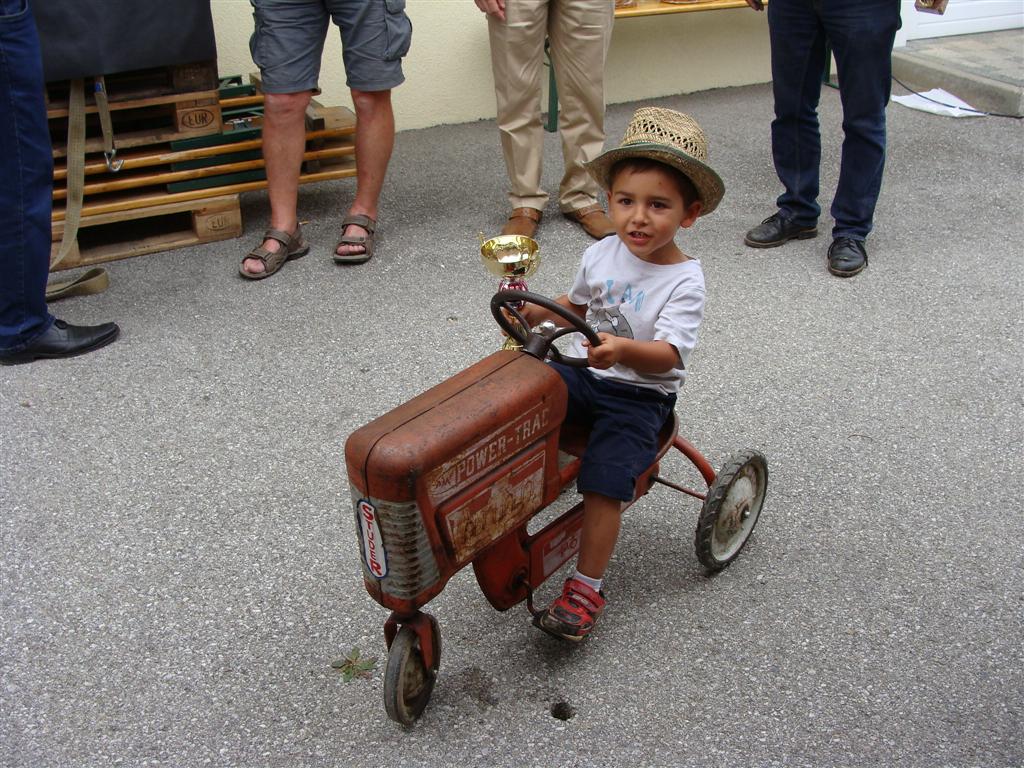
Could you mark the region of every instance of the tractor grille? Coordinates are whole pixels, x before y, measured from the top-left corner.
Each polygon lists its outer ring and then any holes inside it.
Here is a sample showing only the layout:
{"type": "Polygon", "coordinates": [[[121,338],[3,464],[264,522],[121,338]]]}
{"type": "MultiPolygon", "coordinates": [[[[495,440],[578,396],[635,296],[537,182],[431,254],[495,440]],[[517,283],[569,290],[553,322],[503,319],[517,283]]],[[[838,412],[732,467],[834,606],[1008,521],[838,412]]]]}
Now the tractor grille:
{"type": "MultiPolygon", "coordinates": [[[[371,498],[370,503],[375,507],[387,564],[387,574],[378,580],[368,567],[364,557],[360,557],[365,578],[378,581],[384,593],[399,599],[411,600],[427,588],[436,584],[440,577],[437,563],[432,552],[429,539],[418,507],[414,502],[396,503],[371,498]]],[[[365,500],[353,492],[353,501],[358,517],[360,502],[365,500]]],[[[364,534],[357,518],[357,529],[361,538],[364,534]]]]}

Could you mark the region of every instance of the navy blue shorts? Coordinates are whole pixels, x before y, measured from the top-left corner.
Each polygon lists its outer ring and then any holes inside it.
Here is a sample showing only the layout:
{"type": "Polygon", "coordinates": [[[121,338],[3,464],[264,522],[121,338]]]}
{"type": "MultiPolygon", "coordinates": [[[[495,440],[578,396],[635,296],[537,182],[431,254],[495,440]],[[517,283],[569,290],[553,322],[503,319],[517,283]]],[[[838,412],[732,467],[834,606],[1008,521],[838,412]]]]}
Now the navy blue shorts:
{"type": "Polygon", "coordinates": [[[552,367],[560,374],[568,389],[568,403],[567,420],[590,426],[590,432],[577,481],[577,488],[581,493],[592,492],[626,502],[633,499],[636,480],[656,459],[658,448],[658,434],[672,413],[676,400],[676,395],[667,395],[649,388],[602,380],[584,369],[551,363],[552,367]]]}

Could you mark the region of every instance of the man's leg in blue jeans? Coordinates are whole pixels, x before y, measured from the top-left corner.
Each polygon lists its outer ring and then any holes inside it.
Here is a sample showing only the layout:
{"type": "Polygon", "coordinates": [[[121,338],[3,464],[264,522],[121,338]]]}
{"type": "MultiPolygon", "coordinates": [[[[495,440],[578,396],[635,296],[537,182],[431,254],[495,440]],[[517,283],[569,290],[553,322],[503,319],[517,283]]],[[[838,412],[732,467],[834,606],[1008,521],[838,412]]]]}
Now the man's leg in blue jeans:
{"type": "Polygon", "coordinates": [[[881,185],[885,159],[886,135],[885,112],[891,92],[891,56],[895,35],[900,25],[899,3],[895,0],[859,0],[855,3],[824,2],[823,21],[835,54],[843,116],[844,137],[839,181],[831,210],[835,223],[832,236],[863,241],[872,229],[873,216],[881,185]]]}
{"type": "Polygon", "coordinates": [[[93,326],[76,326],[54,318],[47,310],[46,297],[51,239],[52,156],[44,97],[45,84],[39,40],[28,0],[0,0],[0,148],[0,230],[7,238],[7,247],[0,252],[0,364],[17,364],[44,358],[63,358],[94,350],[114,340],[120,332],[114,322],[93,326]]]}
{"type": "Polygon", "coordinates": [[[24,347],[49,329],[54,319],[48,312],[45,297],[51,242],[52,159],[43,92],[44,82],[38,36],[27,0],[0,0],[0,145],[4,148],[0,158],[0,232],[5,232],[6,246],[0,253],[0,352],[15,351],[24,347]]]}
{"type": "Polygon", "coordinates": [[[826,38],[818,13],[816,0],[772,0],[767,7],[770,34],[775,116],[771,128],[773,158],[778,176],[785,189],[777,201],[780,217],[797,224],[808,227],[817,224],[820,208],[817,202],[820,172],[820,138],[817,108],[820,99],[821,79],[826,61],[826,38]]]}

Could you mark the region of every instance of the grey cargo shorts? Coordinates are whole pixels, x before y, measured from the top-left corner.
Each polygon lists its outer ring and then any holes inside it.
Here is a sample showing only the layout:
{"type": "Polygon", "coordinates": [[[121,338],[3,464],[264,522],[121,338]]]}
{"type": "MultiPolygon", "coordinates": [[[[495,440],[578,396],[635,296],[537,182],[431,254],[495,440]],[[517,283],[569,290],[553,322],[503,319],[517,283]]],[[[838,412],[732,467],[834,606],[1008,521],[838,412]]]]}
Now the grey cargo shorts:
{"type": "Polygon", "coordinates": [[[254,61],[261,71],[264,93],[292,93],[318,89],[320,66],[330,19],[340,28],[347,87],[370,92],[392,89],[404,81],[401,62],[411,43],[412,25],[405,11],[406,0],[250,0],[254,10],[255,28],[250,40],[250,49],[254,61]]]}

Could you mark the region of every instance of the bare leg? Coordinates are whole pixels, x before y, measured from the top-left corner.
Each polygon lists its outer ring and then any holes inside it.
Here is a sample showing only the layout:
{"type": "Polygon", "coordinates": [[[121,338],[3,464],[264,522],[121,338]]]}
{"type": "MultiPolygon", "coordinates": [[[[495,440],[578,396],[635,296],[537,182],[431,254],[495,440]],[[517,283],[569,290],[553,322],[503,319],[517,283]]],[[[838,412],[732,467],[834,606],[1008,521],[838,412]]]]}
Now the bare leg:
{"type": "MultiPolygon", "coordinates": [[[[395,125],[390,90],[369,92],[351,89],[356,115],[356,146],[357,186],[355,199],[349,211],[350,214],[363,214],[377,220],[379,198],[394,144],[395,125]]],[[[339,255],[364,253],[363,246],[345,244],[337,248],[339,255]]],[[[368,234],[361,226],[349,225],[343,234],[353,236],[364,236],[368,234]]]]}
{"type": "MultiPolygon", "coordinates": [[[[297,224],[297,201],[298,183],[305,146],[305,112],[311,97],[310,91],[291,94],[266,94],[264,106],[263,149],[271,208],[270,227],[291,233],[295,231],[297,224]]],[[[257,274],[264,272],[263,263],[256,259],[246,259],[243,267],[248,273],[257,274]]],[[[282,246],[275,240],[267,240],[262,245],[268,250],[273,252],[282,246]]]]}
{"type": "Polygon", "coordinates": [[[622,501],[592,492],[584,492],[584,509],[581,545],[576,569],[583,575],[596,579],[602,578],[612,555],[620,529],[622,501]]]}

